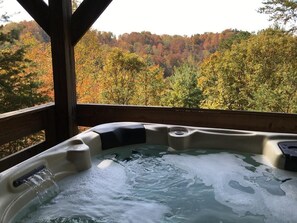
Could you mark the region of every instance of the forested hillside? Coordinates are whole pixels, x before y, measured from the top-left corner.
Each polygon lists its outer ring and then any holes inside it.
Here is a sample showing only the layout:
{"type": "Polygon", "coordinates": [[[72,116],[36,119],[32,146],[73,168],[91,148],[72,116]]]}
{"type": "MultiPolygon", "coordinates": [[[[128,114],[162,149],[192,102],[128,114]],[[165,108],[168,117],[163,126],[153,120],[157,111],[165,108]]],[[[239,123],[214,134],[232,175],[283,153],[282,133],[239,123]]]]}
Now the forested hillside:
{"type": "MultiPolygon", "coordinates": [[[[190,36],[182,36],[158,35],[147,32],[123,34],[117,37],[112,34],[91,29],[76,46],[75,51],[78,102],[85,103],[128,104],[141,105],[166,106],[180,107],[267,111],[297,113],[297,106],[297,41],[296,36],[277,28],[270,28],[255,34],[237,30],[226,30],[221,33],[207,33],[190,36]]],[[[41,102],[48,100],[53,100],[53,91],[50,48],[50,39],[36,23],[32,22],[11,23],[4,26],[2,32],[7,33],[13,31],[17,36],[17,45],[22,47],[26,61],[26,72],[34,76],[34,83],[39,85],[36,93],[43,94],[41,102]]]]}

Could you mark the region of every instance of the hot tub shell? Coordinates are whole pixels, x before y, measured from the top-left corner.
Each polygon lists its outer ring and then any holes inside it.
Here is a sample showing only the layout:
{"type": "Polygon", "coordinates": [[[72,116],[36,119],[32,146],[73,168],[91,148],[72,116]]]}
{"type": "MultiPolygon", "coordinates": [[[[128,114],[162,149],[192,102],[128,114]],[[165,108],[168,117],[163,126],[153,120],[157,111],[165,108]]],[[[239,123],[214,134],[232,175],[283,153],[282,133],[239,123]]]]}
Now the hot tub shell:
{"type": "Polygon", "coordinates": [[[289,165],[288,162],[295,162],[293,158],[285,154],[280,148],[279,144],[285,142],[293,143],[297,141],[297,134],[273,133],[236,130],[193,127],[145,123],[120,122],[100,125],[94,127],[72,138],[5,171],[0,173],[0,223],[9,223],[21,209],[25,207],[36,195],[24,182],[30,175],[43,168],[49,169],[53,174],[55,181],[58,181],[68,176],[87,169],[91,168],[91,157],[106,149],[133,144],[142,144],[165,145],[170,147],[175,150],[183,150],[193,148],[243,152],[258,154],[263,154],[268,160],[272,166],[282,169],[294,168],[294,163],[289,165]]]}

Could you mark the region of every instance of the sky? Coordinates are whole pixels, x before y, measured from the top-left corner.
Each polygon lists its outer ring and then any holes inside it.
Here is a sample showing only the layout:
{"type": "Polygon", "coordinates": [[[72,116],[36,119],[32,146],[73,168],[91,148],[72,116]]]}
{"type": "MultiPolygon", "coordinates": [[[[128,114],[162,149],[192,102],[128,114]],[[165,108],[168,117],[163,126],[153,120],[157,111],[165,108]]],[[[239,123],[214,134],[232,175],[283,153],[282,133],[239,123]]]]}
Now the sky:
{"type": "MultiPolygon", "coordinates": [[[[116,35],[133,32],[149,31],[155,34],[184,35],[190,36],[196,34],[200,34],[206,32],[220,32],[229,28],[242,30],[252,32],[256,32],[268,27],[272,24],[268,20],[267,15],[262,15],[256,11],[262,4],[262,0],[113,0],[112,2],[92,27],[101,31],[108,31],[112,32],[116,35]]],[[[11,14],[19,12],[12,17],[12,21],[31,20],[31,18],[22,8],[16,0],[3,0],[0,10],[2,15],[3,11],[11,14]]]]}

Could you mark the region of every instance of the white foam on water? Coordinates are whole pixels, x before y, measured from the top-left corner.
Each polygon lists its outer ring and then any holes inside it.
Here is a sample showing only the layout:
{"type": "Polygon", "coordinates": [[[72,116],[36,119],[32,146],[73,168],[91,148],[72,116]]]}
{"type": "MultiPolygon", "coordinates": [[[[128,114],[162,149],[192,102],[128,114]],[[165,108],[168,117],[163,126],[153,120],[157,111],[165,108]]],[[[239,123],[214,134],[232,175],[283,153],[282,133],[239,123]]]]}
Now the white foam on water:
{"type": "MultiPolygon", "coordinates": [[[[185,178],[194,177],[198,177],[205,185],[213,187],[215,195],[215,199],[222,204],[231,208],[233,212],[240,216],[244,216],[248,214],[265,216],[265,222],[294,222],[297,217],[297,213],[295,210],[297,203],[296,195],[296,174],[269,168],[262,164],[257,167],[253,170],[253,165],[249,164],[244,161],[244,156],[226,153],[204,155],[194,156],[185,154],[181,155],[167,155],[163,156],[164,161],[174,165],[186,171],[185,178]],[[280,183],[280,187],[286,196],[282,196],[274,194],[258,183],[259,179],[265,180],[268,185],[279,177],[286,180],[288,176],[295,177],[295,179],[280,183]]],[[[254,159],[261,162],[262,156],[258,156],[254,159]]]]}
{"type": "Polygon", "coordinates": [[[142,223],[153,223],[160,222],[163,217],[165,213],[169,212],[169,208],[164,205],[158,204],[159,203],[141,202],[136,202],[135,204],[124,213],[122,214],[118,220],[121,219],[120,222],[125,223],[130,223],[134,222],[137,223],[141,222],[142,223]]]}

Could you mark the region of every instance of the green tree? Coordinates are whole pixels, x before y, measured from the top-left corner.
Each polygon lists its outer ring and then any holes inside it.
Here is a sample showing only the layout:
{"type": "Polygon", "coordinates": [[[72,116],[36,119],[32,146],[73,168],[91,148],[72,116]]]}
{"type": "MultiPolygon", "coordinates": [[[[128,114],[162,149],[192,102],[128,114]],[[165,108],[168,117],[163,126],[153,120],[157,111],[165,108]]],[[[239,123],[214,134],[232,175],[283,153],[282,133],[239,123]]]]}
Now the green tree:
{"type": "Polygon", "coordinates": [[[275,22],[275,23],[280,25],[289,26],[289,32],[296,32],[297,30],[297,1],[295,0],[264,0],[263,3],[263,7],[259,8],[258,12],[270,15],[270,20],[275,22]]]}
{"type": "Polygon", "coordinates": [[[203,107],[208,108],[213,108],[239,110],[249,110],[296,113],[297,111],[297,54],[297,37],[281,30],[271,29],[267,29],[237,44],[233,44],[231,49],[221,52],[217,52],[207,59],[201,64],[201,75],[198,82],[201,87],[206,98],[203,102],[203,107]]]}
{"type": "Polygon", "coordinates": [[[251,35],[252,34],[246,31],[242,31],[234,30],[230,37],[222,40],[219,44],[218,50],[221,51],[225,50],[230,49],[233,44],[236,44],[244,40],[248,39],[251,35]]]}
{"type": "Polygon", "coordinates": [[[198,74],[198,70],[193,66],[187,64],[183,64],[182,66],[174,68],[174,73],[172,76],[167,78],[168,88],[165,95],[163,99],[163,105],[168,106],[180,107],[191,108],[198,108],[202,99],[202,93],[197,84],[198,74]]]}
{"type": "Polygon", "coordinates": [[[126,52],[117,48],[114,48],[107,57],[103,70],[102,78],[101,82],[103,83],[102,95],[104,103],[119,104],[131,104],[134,97],[136,97],[136,86],[137,80],[142,71],[145,66],[145,64],[140,57],[133,53],[126,52]]]}

